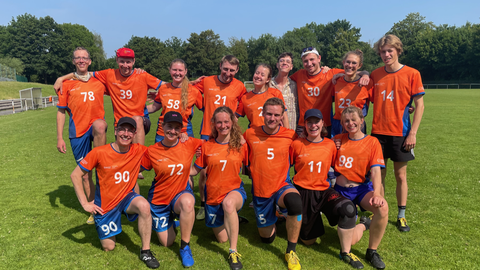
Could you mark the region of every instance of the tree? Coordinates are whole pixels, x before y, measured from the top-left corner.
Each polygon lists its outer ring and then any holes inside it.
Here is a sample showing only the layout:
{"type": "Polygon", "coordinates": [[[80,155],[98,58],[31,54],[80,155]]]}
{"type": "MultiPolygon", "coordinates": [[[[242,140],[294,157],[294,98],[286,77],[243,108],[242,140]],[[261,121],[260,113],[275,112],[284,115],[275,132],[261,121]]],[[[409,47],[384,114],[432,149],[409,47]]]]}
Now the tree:
{"type": "Polygon", "coordinates": [[[403,48],[404,52],[399,58],[400,62],[410,63],[411,61],[415,61],[415,58],[409,56],[409,52],[412,46],[417,43],[419,37],[426,31],[430,30],[435,29],[435,25],[431,22],[426,22],[424,17],[418,13],[409,13],[404,20],[394,24],[393,27],[385,34],[393,34],[400,38],[403,44],[403,48]]]}
{"type": "Polygon", "coordinates": [[[206,75],[217,74],[219,69],[219,64],[226,51],[226,47],[218,34],[215,34],[213,30],[207,30],[200,33],[201,34],[192,33],[185,48],[185,54],[184,59],[188,66],[190,76],[194,77],[198,77],[202,75],[206,75]]]}
{"type": "Polygon", "coordinates": [[[291,52],[294,56],[293,62],[294,66],[292,72],[296,71],[303,68],[303,65],[300,59],[302,49],[312,46],[317,48],[318,46],[317,38],[315,34],[316,23],[313,22],[300,28],[295,28],[292,30],[287,32],[278,40],[280,53],[287,52],[291,52]]]}
{"type": "Polygon", "coordinates": [[[24,69],[25,67],[23,63],[20,59],[12,57],[7,56],[5,57],[0,56],[0,64],[11,68],[15,69],[17,75],[23,75],[24,69]]]}
{"type": "Polygon", "coordinates": [[[61,27],[49,16],[39,19],[29,14],[17,16],[17,20],[13,19],[6,28],[7,34],[3,36],[1,43],[6,43],[5,55],[20,59],[25,65],[25,74],[31,82],[32,76],[45,83],[53,83],[57,77],[65,73],[67,65],[66,59],[68,59],[69,53],[66,49],[68,43],[63,37],[63,32],[61,27]]]}
{"type": "MultiPolygon", "coordinates": [[[[60,25],[61,29],[62,28],[64,39],[68,41],[66,49],[70,54],[69,59],[64,59],[71,62],[72,53],[76,47],[84,47],[90,52],[90,56],[92,60],[92,64],[89,68],[92,70],[100,70],[105,60],[105,55],[103,49],[103,42],[99,34],[94,34],[88,30],[85,26],[76,24],[65,23],[60,25]]],[[[70,70],[75,70],[73,64],[67,65],[70,70]]]]}
{"type": "Polygon", "coordinates": [[[281,53],[278,44],[278,38],[273,36],[270,34],[262,34],[258,39],[250,38],[248,41],[248,45],[247,49],[249,62],[249,66],[250,74],[254,74],[255,70],[255,66],[260,63],[265,63],[271,65],[272,67],[276,65],[278,55],[281,53]]]}
{"type": "Polygon", "coordinates": [[[342,61],[343,56],[348,52],[359,48],[359,43],[358,41],[359,37],[356,33],[356,31],[352,29],[349,30],[339,29],[336,34],[333,41],[329,44],[329,48],[328,52],[327,57],[324,61],[325,64],[332,68],[343,68],[342,61]]]}
{"type": "Polygon", "coordinates": [[[178,38],[174,36],[170,37],[172,38],[166,40],[165,43],[165,44],[167,48],[170,48],[174,51],[175,57],[176,58],[184,59],[185,49],[187,43],[178,38]]]}
{"type": "Polygon", "coordinates": [[[229,45],[227,51],[228,54],[231,54],[235,56],[239,59],[240,63],[239,67],[239,71],[236,76],[238,80],[245,81],[250,80],[252,77],[249,71],[248,58],[247,43],[243,38],[239,39],[238,39],[234,37],[230,37],[229,40],[229,45]]]}

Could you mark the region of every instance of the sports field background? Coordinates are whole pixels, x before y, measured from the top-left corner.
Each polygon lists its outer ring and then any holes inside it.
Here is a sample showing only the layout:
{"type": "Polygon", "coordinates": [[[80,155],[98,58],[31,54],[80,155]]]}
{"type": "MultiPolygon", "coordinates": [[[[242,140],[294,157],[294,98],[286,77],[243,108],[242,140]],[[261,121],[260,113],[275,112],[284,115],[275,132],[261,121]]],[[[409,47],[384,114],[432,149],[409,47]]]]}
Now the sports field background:
{"type": "MultiPolygon", "coordinates": [[[[123,233],[117,236],[117,246],[113,252],[102,252],[94,226],[84,224],[88,216],[79,204],[73,189],[69,176],[76,165],[68,145],[68,154],[60,154],[56,149],[56,107],[43,109],[0,117],[0,200],[1,204],[0,227],[0,269],[147,269],[138,258],[141,243],[136,222],[130,223],[123,217],[123,233]]],[[[436,90],[426,90],[425,101],[425,113],[417,137],[416,160],[408,164],[409,197],[406,216],[411,229],[409,233],[399,233],[395,226],[397,211],[395,193],[395,183],[391,161],[388,165],[386,197],[390,207],[389,220],[385,236],[379,249],[388,269],[480,269],[480,206],[479,202],[480,180],[480,151],[479,140],[480,126],[476,120],[480,114],[480,90],[436,90]]],[[[242,255],[243,269],[287,269],[283,256],[287,243],[284,223],[279,226],[276,240],[270,245],[261,243],[256,229],[253,210],[246,205],[241,212],[251,223],[241,225],[238,250],[242,255]]],[[[217,244],[211,230],[205,227],[204,222],[195,222],[191,243],[195,264],[191,269],[228,269],[227,256],[229,243],[217,244]]],[[[312,246],[297,245],[297,250],[303,269],[351,269],[338,259],[339,245],[336,229],[328,226],[326,221],[326,234],[312,246]]],[[[156,236],[152,234],[152,249],[161,264],[160,269],[183,269],[178,253],[180,236],[170,248],[160,247],[156,236]]],[[[368,243],[368,231],[363,238],[352,250],[365,264],[365,269],[372,269],[365,259],[365,253],[368,243]]],[[[110,100],[105,98],[106,121],[109,125],[107,141],[113,142],[113,115],[110,100]]],[[[141,194],[146,196],[155,173],[145,172],[145,180],[140,181],[141,194]]],[[[201,112],[194,117],[194,131],[198,138],[201,112]]],[[[251,201],[251,182],[244,177],[248,197],[247,204],[251,201]]],[[[154,131],[147,135],[147,145],[154,143],[154,131]]],[[[154,130],[158,113],[151,115],[154,130]]],[[[67,124],[64,133],[64,138],[68,144],[67,124]]],[[[196,186],[197,206],[198,210],[198,187],[196,186]]],[[[370,114],[367,127],[371,129],[370,114]]],[[[240,120],[245,127],[246,120],[240,120]]]]}

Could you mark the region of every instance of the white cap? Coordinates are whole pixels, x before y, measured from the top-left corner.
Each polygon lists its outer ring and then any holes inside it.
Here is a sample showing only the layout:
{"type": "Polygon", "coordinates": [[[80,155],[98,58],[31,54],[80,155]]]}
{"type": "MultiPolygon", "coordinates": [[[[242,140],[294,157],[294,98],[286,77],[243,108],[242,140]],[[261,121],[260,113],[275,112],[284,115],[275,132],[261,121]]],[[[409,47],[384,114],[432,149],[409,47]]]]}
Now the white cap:
{"type": "Polygon", "coordinates": [[[301,56],[303,59],[303,56],[308,54],[313,53],[317,55],[318,56],[319,56],[319,52],[317,51],[315,47],[308,47],[304,49],[303,48],[301,56]]]}

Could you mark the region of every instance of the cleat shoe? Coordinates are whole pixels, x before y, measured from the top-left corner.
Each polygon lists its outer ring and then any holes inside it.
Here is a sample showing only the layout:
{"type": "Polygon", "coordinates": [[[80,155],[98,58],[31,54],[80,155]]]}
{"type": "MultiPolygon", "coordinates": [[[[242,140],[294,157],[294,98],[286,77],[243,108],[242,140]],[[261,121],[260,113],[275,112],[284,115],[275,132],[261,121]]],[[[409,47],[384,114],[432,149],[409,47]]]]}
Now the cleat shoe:
{"type": "Polygon", "coordinates": [[[95,224],[94,218],[93,215],[90,215],[86,222],[88,225],[92,225],[95,224]]]}
{"type": "Polygon", "coordinates": [[[186,267],[190,267],[194,265],[194,262],[191,250],[188,244],[182,249],[180,249],[180,254],[182,261],[183,266],[186,267]]]}
{"type": "Polygon", "coordinates": [[[205,218],[205,209],[204,207],[200,207],[198,213],[197,211],[196,219],[199,220],[204,220],[205,218]]]}
{"type": "Polygon", "coordinates": [[[147,251],[141,251],[139,256],[140,260],[144,262],[149,268],[158,268],[160,265],[158,261],[150,250],[145,250],[147,251]]]}
{"type": "Polygon", "coordinates": [[[371,217],[363,216],[361,216],[360,219],[359,224],[363,224],[365,226],[366,230],[370,230],[369,229],[371,222],[371,217]]]}
{"type": "Polygon", "coordinates": [[[365,257],[365,258],[371,265],[377,269],[383,269],[386,267],[381,257],[376,251],[377,250],[367,250],[365,257]]]}
{"type": "Polygon", "coordinates": [[[292,250],[291,249],[290,253],[286,253],[285,256],[285,260],[287,261],[289,270],[300,270],[301,268],[301,266],[299,262],[300,261],[298,257],[294,251],[292,250]]]}
{"type": "Polygon", "coordinates": [[[229,255],[228,260],[230,267],[233,270],[239,270],[243,268],[243,266],[239,259],[241,256],[236,250],[235,252],[231,252],[229,255]]]}
{"type": "Polygon", "coordinates": [[[400,218],[396,220],[398,221],[397,222],[396,225],[398,230],[402,232],[408,232],[410,231],[410,227],[407,224],[407,222],[405,218],[400,218]]]}
{"type": "Polygon", "coordinates": [[[364,266],[357,256],[352,253],[341,252],[339,256],[343,261],[351,265],[353,268],[358,269],[363,269],[364,267],[364,266]]]}
{"type": "Polygon", "coordinates": [[[254,206],[253,201],[249,203],[249,207],[253,208],[254,206]]]}

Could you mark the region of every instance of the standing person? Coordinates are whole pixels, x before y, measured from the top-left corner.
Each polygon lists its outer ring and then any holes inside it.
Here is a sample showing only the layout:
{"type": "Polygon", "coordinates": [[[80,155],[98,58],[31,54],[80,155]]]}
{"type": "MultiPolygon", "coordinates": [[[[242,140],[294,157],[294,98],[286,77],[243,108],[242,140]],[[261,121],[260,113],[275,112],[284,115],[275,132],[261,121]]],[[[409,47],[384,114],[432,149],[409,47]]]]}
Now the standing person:
{"type": "Polygon", "coordinates": [[[311,109],[306,111],[304,118],[305,122],[304,133],[307,138],[297,138],[292,144],[290,149],[291,157],[291,161],[295,166],[295,176],[293,179],[295,186],[301,195],[303,212],[302,217],[302,226],[300,232],[300,238],[306,245],[310,245],[316,242],[316,239],[325,233],[321,213],[325,214],[331,226],[338,225],[337,230],[341,246],[340,257],[355,268],[363,268],[363,264],[360,261],[351,251],[351,246],[360,240],[363,233],[369,227],[370,219],[366,218],[362,218],[360,224],[356,225],[356,207],[353,202],[339,194],[338,192],[331,188],[328,178],[329,169],[333,166],[337,156],[337,150],[334,142],[328,138],[325,138],[326,130],[323,126],[323,115],[318,109],[311,109]]]}
{"type": "Polygon", "coordinates": [[[248,145],[249,163],[253,186],[252,190],[253,194],[253,202],[258,230],[262,242],[267,243],[272,243],[276,235],[276,230],[275,223],[277,219],[276,214],[276,205],[288,212],[286,223],[288,245],[286,251],[285,258],[288,264],[288,269],[301,269],[300,262],[295,250],[301,226],[302,216],[302,201],[299,193],[291,183],[289,173],[290,168],[289,155],[289,148],[296,136],[295,131],[281,126],[280,124],[284,114],[285,108],[283,101],[275,97],[267,100],[263,106],[264,125],[259,127],[249,128],[245,133],[245,139],[248,145]]]}
{"type": "Polygon", "coordinates": [[[287,114],[289,122],[289,126],[284,126],[291,129],[296,130],[297,121],[299,113],[298,101],[297,88],[296,83],[289,77],[289,73],[293,67],[293,54],[289,52],[285,52],[279,55],[278,60],[276,66],[278,70],[278,74],[270,80],[270,87],[280,90],[283,96],[286,106],[288,109],[287,114]]]}
{"type": "MultiPolygon", "coordinates": [[[[254,75],[253,77],[254,89],[243,96],[241,99],[236,112],[236,116],[243,117],[246,115],[250,123],[248,127],[253,127],[262,126],[264,123],[262,112],[265,101],[272,97],[277,97],[284,101],[282,93],[278,90],[274,88],[269,88],[269,83],[272,76],[272,68],[267,64],[261,63],[256,66],[254,75]]],[[[282,121],[282,126],[290,128],[289,123],[288,115],[284,114],[282,121]]]]}
{"type": "Polygon", "coordinates": [[[176,236],[173,226],[175,216],[179,216],[180,230],[181,234],[180,255],[182,263],[185,267],[191,267],[194,263],[192,252],[189,245],[191,234],[195,219],[195,210],[194,212],[195,199],[189,181],[189,171],[193,158],[198,147],[202,146],[202,140],[193,138],[189,138],[185,143],[179,143],[179,136],[183,127],[184,119],[180,113],[175,111],[169,111],[164,115],[162,123],[162,129],[164,133],[163,139],[153,145],[149,146],[142,161],[142,168],[148,170],[155,169],[155,178],[149,191],[148,202],[149,200],[153,220],[152,227],[157,233],[160,243],[164,246],[171,246],[175,240],[176,236]]]}
{"type": "MultiPolygon", "coordinates": [[[[328,91],[332,79],[335,74],[345,72],[340,69],[331,69],[324,74],[320,65],[321,57],[315,47],[308,47],[304,49],[303,48],[301,56],[304,69],[299,70],[292,75],[291,79],[297,82],[298,100],[300,111],[297,126],[301,126],[297,130],[303,130],[304,122],[303,118],[306,110],[314,108],[319,109],[325,117],[324,120],[324,124],[328,132],[328,137],[331,137],[331,120],[332,102],[331,91],[328,91]]],[[[360,74],[364,77],[360,84],[367,85],[369,80],[368,76],[368,72],[364,71],[360,74]]]]}
{"type": "MultiPolygon", "coordinates": [[[[124,117],[132,117],[137,123],[137,135],[135,136],[134,143],[145,144],[145,136],[150,129],[151,122],[148,116],[148,112],[145,105],[149,89],[158,89],[162,83],[162,81],[146,72],[140,73],[136,73],[133,68],[135,61],[135,55],[134,51],[128,48],[121,48],[116,51],[116,61],[118,65],[119,69],[110,69],[93,72],[93,76],[101,82],[107,87],[107,94],[111,97],[114,113],[114,126],[116,126],[117,119],[124,117]]],[[[57,91],[57,82],[62,82],[63,80],[71,78],[72,74],[68,74],[58,78],[54,86],[57,91]]],[[[143,177],[140,173],[138,178],[143,179],[143,177]]],[[[139,192],[138,185],[135,190],[139,192]]]]}
{"type": "Polygon", "coordinates": [[[361,109],[357,107],[348,107],[343,110],[342,115],[341,122],[344,129],[347,133],[339,134],[333,138],[340,142],[335,163],[335,170],[338,175],[334,189],[342,195],[361,207],[362,211],[365,209],[373,213],[373,217],[371,221],[369,243],[365,258],[368,261],[377,269],[384,269],[385,265],[377,251],[377,249],[383,237],[388,221],[388,205],[382,194],[381,171],[385,166],[380,144],[375,137],[366,135],[361,131],[361,127],[364,123],[364,118],[361,109]]]}
{"type": "MultiPolygon", "coordinates": [[[[330,84],[332,93],[334,100],[335,112],[333,116],[331,132],[333,137],[338,134],[342,134],[342,126],[340,122],[343,109],[347,108],[349,106],[359,107],[362,111],[364,117],[368,114],[369,90],[374,85],[371,80],[367,86],[360,85],[360,79],[359,70],[363,64],[363,51],[356,49],[358,50],[347,52],[343,57],[342,63],[344,68],[344,76],[343,76],[337,80],[336,84],[330,84]]],[[[366,134],[366,124],[362,128],[362,132],[366,134]]]]}
{"type": "MultiPolygon", "coordinates": [[[[246,88],[242,82],[234,78],[239,69],[239,61],[234,55],[225,55],[222,59],[219,65],[221,74],[207,77],[195,85],[204,96],[204,111],[201,132],[201,139],[208,140],[211,133],[211,128],[210,123],[215,109],[221,106],[226,106],[235,112],[242,96],[246,93],[246,88]]],[[[196,216],[197,220],[203,220],[205,217],[205,212],[204,208],[205,204],[204,187],[206,179],[205,171],[202,171],[199,178],[199,187],[201,203],[201,206],[196,216]]]]}
{"type": "Polygon", "coordinates": [[[152,223],[152,218],[150,212],[150,206],[147,200],[133,191],[136,184],[136,177],[140,170],[140,166],[146,147],[132,142],[136,134],[136,121],[128,116],[119,119],[115,131],[116,141],[110,144],[94,148],[80,163],[71,174],[71,179],[78,199],[84,210],[94,215],[96,228],[102,247],[106,251],[111,251],[115,248],[116,240],[116,235],[122,232],[121,215],[125,215],[129,221],[134,221],[138,218],[138,231],[141,237],[142,245],[139,258],[150,268],[159,268],[159,263],[150,250],[150,243],[152,223]],[[94,201],[88,201],[82,189],[82,177],[94,168],[96,169],[97,176],[96,195],[94,201]]]}
{"type": "Polygon", "coordinates": [[[236,118],[231,109],[225,106],[216,109],[211,120],[212,130],[212,134],[209,141],[202,145],[202,151],[191,170],[191,175],[196,175],[201,170],[206,168],[208,178],[205,185],[206,207],[206,217],[205,222],[207,226],[212,228],[218,242],[222,243],[228,240],[230,244],[228,261],[231,269],[236,270],[243,268],[237,248],[237,244],[239,231],[239,219],[238,212],[243,206],[247,197],[239,173],[242,167],[242,163],[246,163],[247,155],[247,144],[241,145],[242,134],[236,118]]]}
{"type": "MultiPolygon", "coordinates": [[[[407,179],[407,163],[415,158],[413,150],[416,144],[416,136],[424,111],[424,104],[423,97],[425,93],[420,74],[417,70],[399,63],[398,57],[403,51],[403,45],[400,39],[394,35],[383,36],[375,45],[375,49],[386,65],[373,71],[371,77],[374,82],[374,87],[370,98],[374,104],[372,128],[372,136],[376,136],[382,146],[384,160],[392,159],[394,166],[394,172],[397,184],[396,189],[397,205],[398,203],[397,227],[399,231],[404,232],[410,231],[405,215],[408,192],[407,179]],[[411,124],[408,112],[413,99],[416,109],[411,124]]],[[[382,182],[385,186],[386,169],[382,169],[382,182]]]]}
{"type": "MultiPolygon", "coordinates": [[[[66,145],[63,137],[63,133],[65,121],[65,110],[69,115],[69,137],[73,155],[78,165],[91,150],[93,140],[93,148],[106,144],[106,131],[107,125],[104,119],[104,107],[103,96],[106,90],[104,85],[89,74],[88,68],[91,63],[90,54],[84,47],[77,47],[73,52],[73,57],[72,61],[76,68],[75,79],[63,81],[63,93],[59,95],[57,118],[57,148],[60,153],[66,153],[66,145]]],[[[86,197],[89,202],[93,201],[95,197],[95,188],[92,178],[92,171],[83,176],[82,182],[86,197]]],[[[87,224],[94,224],[94,219],[92,214],[87,220],[87,224]]]]}
{"type": "Polygon", "coordinates": [[[203,109],[203,97],[198,89],[189,84],[189,80],[186,75],[188,70],[185,62],[181,59],[174,59],[171,63],[169,69],[172,79],[172,83],[163,84],[159,89],[153,104],[147,106],[148,112],[151,113],[155,112],[162,108],[162,112],[158,120],[158,126],[155,141],[156,143],[164,139],[163,121],[164,115],[170,111],[175,111],[180,113],[183,116],[182,133],[187,133],[189,137],[194,137],[191,120],[193,118],[194,110],[194,105],[201,110],[203,109]]]}

